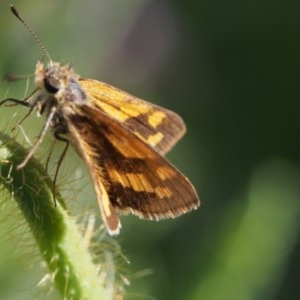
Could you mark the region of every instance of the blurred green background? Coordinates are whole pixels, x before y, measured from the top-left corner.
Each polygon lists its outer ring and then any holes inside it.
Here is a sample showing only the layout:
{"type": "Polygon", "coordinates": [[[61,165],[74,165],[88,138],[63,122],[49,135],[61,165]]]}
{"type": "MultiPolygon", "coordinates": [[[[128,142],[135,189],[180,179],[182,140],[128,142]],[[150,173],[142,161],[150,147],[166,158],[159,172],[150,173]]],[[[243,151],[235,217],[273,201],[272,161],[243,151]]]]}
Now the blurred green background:
{"type": "MultiPolygon", "coordinates": [[[[136,0],[13,1],[46,46],[54,61],[69,62],[80,75],[104,81],[142,98],[171,109],[180,114],[187,124],[188,133],[167,157],[194,183],[202,202],[201,208],[176,220],[157,222],[142,221],[130,216],[122,218],[123,228],[118,240],[124,253],[132,263],[127,268],[131,282],[125,299],[188,299],[192,300],[245,299],[300,299],[300,291],[298,286],[299,266],[300,185],[299,122],[300,1],[166,1],[136,0]]],[[[1,201],[0,235],[3,242],[0,251],[0,299],[29,299],[46,297],[35,284],[42,278],[41,271],[37,270],[34,245],[27,245],[22,237],[26,233],[15,214],[8,210],[9,201],[1,201]],[[14,237],[9,236],[14,227],[14,237]]],[[[43,56],[41,49],[10,11],[8,2],[2,1],[0,5],[0,73],[32,74],[37,60],[43,56]]],[[[78,199],[73,195],[70,205],[81,210],[78,201],[97,212],[97,204],[86,173],[80,173],[81,181],[75,180],[74,171],[81,162],[72,152],[61,173],[62,190],[68,191],[78,189],[78,199]],[[62,184],[68,180],[67,188],[62,184]]],[[[26,81],[0,85],[0,95],[21,98],[26,94],[26,81]]],[[[13,125],[14,111],[25,114],[22,108],[3,108],[0,119],[1,131],[13,125]]],[[[33,116],[23,124],[29,137],[33,140],[43,122],[33,116]]]]}

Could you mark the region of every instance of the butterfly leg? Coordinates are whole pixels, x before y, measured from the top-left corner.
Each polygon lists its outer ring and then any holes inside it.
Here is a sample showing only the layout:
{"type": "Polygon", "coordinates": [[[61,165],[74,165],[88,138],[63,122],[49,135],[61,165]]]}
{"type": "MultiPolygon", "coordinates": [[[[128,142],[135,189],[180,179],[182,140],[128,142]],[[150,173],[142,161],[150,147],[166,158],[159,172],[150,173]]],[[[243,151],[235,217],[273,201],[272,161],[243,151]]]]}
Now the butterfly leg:
{"type": "Polygon", "coordinates": [[[24,167],[27,163],[43,140],[47,131],[50,126],[57,109],[57,107],[56,106],[52,106],[49,114],[47,118],[44,126],[38,137],[33,146],[25,158],[22,163],[17,166],[17,169],[20,169],[24,167]]]}
{"type": "Polygon", "coordinates": [[[7,98],[5,99],[0,102],[0,106],[1,106],[7,102],[12,102],[16,104],[17,105],[22,105],[28,107],[30,105],[27,101],[26,103],[26,100],[22,100],[13,98],[7,98]]]}
{"type": "Polygon", "coordinates": [[[69,145],[69,140],[62,135],[65,134],[66,134],[66,129],[64,125],[58,125],[54,130],[54,136],[56,139],[65,143],[65,146],[63,151],[60,156],[59,160],[58,160],[56,169],[53,181],[53,187],[52,192],[53,190],[54,203],[56,207],[56,201],[55,197],[56,191],[56,183],[58,175],[59,170],[62,162],[67,152],[69,145]]]}
{"type": "Polygon", "coordinates": [[[27,101],[36,93],[37,89],[36,88],[33,92],[24,99],[23,100],[12,98],[7,98],[3,100],[0,102],[0,106],[1,106],[7,102],[11,102],[15,103],[12,105],[20,105],[28,107],[30,106],[30,108],[27,114],[23,117],[19,123],[12,128],[12,131],[14,131],[17,126],[21,125],[22,122],[31,114],[33,110],[36,106],[36,104],[32,105],[28,102],[27,101]]]}

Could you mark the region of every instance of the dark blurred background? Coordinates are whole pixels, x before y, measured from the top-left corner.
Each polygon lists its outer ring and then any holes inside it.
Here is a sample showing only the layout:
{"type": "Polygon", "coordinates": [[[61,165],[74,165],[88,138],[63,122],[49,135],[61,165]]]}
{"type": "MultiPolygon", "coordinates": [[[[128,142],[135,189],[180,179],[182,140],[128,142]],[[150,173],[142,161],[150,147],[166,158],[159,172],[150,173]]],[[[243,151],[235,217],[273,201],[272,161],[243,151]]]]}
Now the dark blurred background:
{"type": "MultiPolygon", "coordinates": [[[[123,229],[118,240],[124,253],[132,263],[128,266],[131,282],[126,299],[218,300],[223,299],[300,299],[298,283],[299,267],[300,183],[299,123],[300,106],[299,102],[300,32],[300,1],[156,1],[150,0],[16,1],[15,5],[46,46],[54,61],[70,62],[75,70],[84,77],[94,78],[111,84],[144,99],[171,109],[180,114],[187,124],[188,133],[167,157],[195,184],[202,203],[200,209],[175,220],[156,222],[142,221],[130,216],[122,218],[123,229]]],[[[0,73],[32,74],[37,60],[43,56],[41,49],[15,17],[10,13],[8,3],[2,2],[0,6],[1,62],[0,73]]],[[[23,282],[26,272],[21,273],[6,252],[16,240],[10,239],[8,229],[0,229],[5,243],[0,251],[1,285],[5,287],[9,278],[17,294],[9,299],[24,299],[24,294],[36,293],[34,281],[29,286],[23,282]]],[[[1,97],[25,97],[26,81],[0,85],[1,97]]],[[[97,208],[92,189],[90,185],[79,196],[84,203],[87,194],[96,212],[97,208]]],[[[32,138],[38,133],[30,126],[28,136],[32,138]]],[[[80,163],[74,155],[73,170],[80,163]]],[[[1,125],[6,124],[5,117],[1,115],[1,125]]]]}

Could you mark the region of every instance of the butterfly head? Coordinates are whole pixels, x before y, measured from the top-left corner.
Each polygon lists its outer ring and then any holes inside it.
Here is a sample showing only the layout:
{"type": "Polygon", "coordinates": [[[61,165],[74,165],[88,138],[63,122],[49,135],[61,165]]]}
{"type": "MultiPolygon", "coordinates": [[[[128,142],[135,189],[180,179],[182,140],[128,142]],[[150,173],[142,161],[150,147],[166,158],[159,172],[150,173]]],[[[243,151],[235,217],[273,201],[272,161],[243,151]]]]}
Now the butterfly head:
{"type": "Polygon", "coordinates": [[[85,94],[80,85],[78,81],[79,77],[72,69],[68,63],[64,65],[59,63],[50,61],[46,66],[40,61],[38,61],[36,66],[35,75],[35,82],[38,88],[45,94],[49,94],[55,98],[59,102],[63,103],[67,101],[79,103],[85,100],[85,94]]]}
{"type": "Polygon", "coordinates": [[[40,61],[37,62],[35,73],[35,81],[38,87],[44,90],[50,94],[54,95],[68,85],[71,79],[75,77],[74,71],[70,67],[69,65],[62,65],[55,62],[51,62],[46,66],[40,61]]]}

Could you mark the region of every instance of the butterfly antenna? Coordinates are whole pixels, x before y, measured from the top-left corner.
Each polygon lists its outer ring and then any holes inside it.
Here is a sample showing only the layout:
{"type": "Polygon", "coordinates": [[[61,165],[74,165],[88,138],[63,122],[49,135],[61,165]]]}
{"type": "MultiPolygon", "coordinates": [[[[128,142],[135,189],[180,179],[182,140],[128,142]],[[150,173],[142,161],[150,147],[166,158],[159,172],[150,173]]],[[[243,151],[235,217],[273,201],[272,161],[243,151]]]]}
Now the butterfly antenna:
{"type": "Polygon", "coordinates": [[[19,13],[13,5],[11,3],[10,8],[12,12],[23,24],[31,34],[32,36],[38,44],[45,54],[51,63],[51,57],[49,53],[44,45],[33,30],[31,28],[20,15],[19,13]]]}

